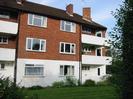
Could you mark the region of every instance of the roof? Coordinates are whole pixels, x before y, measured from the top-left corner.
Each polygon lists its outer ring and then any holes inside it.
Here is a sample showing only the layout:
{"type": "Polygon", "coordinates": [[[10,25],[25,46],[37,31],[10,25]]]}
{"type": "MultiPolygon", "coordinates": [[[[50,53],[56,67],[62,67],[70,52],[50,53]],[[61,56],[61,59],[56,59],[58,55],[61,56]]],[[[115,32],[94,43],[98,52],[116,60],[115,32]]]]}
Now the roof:
{"type": "Polygon", "coordinates": [[[107,28],[93,21],[87,21],[83,19],[81,15],[74,13],[73,16],[68,15],[66,12],[66,11],[56,8],[51,7],[44,5],[39,4],[27,1],[23,2],[23,4],[22,5],[18,4],[17,4],[16,0],[0,0],[0,7],[8,8],[13,9],[17,11],[22,11],[32,13],[34,13],[50,17],[58,19],[64,19],[62,20],[72,21],[77,23],[86,25],[92,28],[106,30],[107,28]]]}

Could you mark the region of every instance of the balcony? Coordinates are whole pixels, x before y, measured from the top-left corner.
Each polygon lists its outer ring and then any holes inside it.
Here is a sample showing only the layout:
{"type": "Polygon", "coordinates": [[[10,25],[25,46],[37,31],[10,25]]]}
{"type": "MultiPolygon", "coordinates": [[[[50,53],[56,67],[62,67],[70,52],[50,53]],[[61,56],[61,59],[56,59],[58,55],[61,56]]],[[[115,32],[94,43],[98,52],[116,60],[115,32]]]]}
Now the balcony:
{"type": "Polygon", "coordinates": [[[0,61],[15,61],[15,49],[1,48],[0,49],[0,61]]]}
{"type": "Polygon", "coordinates": [[[18,30],[18,23],[5,21],[0,20],[0,32],[8,34],[17,34],[18,30]]]}
{"type": "Polygon", "coordinates": [[[111,57],[103,56],[96,56],[86,55],[82,55],[82,64],[96,65],[111,65],[112,58],[111,57]]]}
{"type": "Polygon", "coordinates": [[[82,34],[82,43],[85,43],[93,45],[104,46],[109,46],[108,42],[107,44],[107,39],[105,38],[95,36],[84,34],[82,34]]]}

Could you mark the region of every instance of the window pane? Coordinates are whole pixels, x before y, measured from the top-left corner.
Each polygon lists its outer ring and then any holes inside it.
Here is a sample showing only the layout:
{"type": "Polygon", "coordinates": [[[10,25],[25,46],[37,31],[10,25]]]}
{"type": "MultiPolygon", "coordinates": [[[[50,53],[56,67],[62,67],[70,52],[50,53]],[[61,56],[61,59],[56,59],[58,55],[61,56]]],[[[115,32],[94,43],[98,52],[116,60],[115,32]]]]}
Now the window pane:
{"type": "Polygon", "coordinates": [[[65,30],[71,32],[71,25],[65,25],[65,30]]]}
{"type": "Polygon", "coordinates": [[[64,21],[61,21],[61,30],[65,30],[64,27],[65,26],[64,21]]]}
{"type": "Polygon", "coordinates": [[[40,48],[40,40],[36,39],[33,39],[33,43],[32,50],[39,50],[40,48]]]}
{"type": "Polygon", "coordinates": [[[28,18],[29,24],[34,24],[32,23],[33,17],[32,13],[31,15],[30,13],[28,16],[29,20],[28,18]]]}
{"type": "Polygon", "coordinates": [[[70,52],[70,44],[65,44],[65,52],[70,52]]]}
{"type": "Polygon", "coordinates": [[[66,64],[64,67],[64,75],[68,75],[68,66],[66,64]]]}
{"type": "Polygon", "coordinates": [[[64,69],[63,71],[63,66],[60,66],[60,75],[64,75],[64,71],[63,73],[64,69]]]}
{"type": "Polygon", "coordinates": [[[64,43],[61,43],[61,52],[64,52],[64,43]]]}
{"type": "Polygon", "coordinates": [[[4,69],[5,68],[5,64],[1,64],[1,69],[4,69]]]}
{"type": "Polygon", "coordinates": [[[74,44],[72,44],[71,49],[71,53],[75,53],[75,48],[74,44]]]}
{"type": "Polygon", "coordinates": [[[72,30],[70,31],[75,32],[76,30],[76,24],[74,23],[72,23],[72,30]]]}
{"type": "Polygon", "coordinates": [[[43,75],[43,71],[44,73],[43,68],[43,67],[25,67],[25,75],[43,75]]]}
{"type": "Polygon", "coordinates": [[[31,39],[28,39],[27,47],[28,49],[32,49],[31,46],[31,39]]]}
{"type": "Polygon", "coordinates": [[[7,42],[7,37],[3,37],[3,42],[7,42]]]}
{"type": "Polygon", "coordinates": [[[41,50],[44,50],[45,41],[41,41],[41,50]]]}
{"type": "Polygon", "coordinates": [[[0,37],[0,42],[3,42],[2,37],[0,37]]]}
{"type": "Polygon", "coordinates": [[[97,49],[97,56],[101,56],[101,49],[97,49]]]}
{"type": "Polygon", "coordinates": [[[72,75],[74,75],[74,66],[72,66],[72,75]]]}
{"type": "Polygon", "coordinates": [[[46,26],[47,24],[47,20],[46,22],[47,18],[46,17],[42,17],[42,22],[41,26],[46,26]]]}
{"type": "Polygon", "coordinates": [[[39,26],[41,26],[41,19],[34,18],[34,25],[39,26]]]}

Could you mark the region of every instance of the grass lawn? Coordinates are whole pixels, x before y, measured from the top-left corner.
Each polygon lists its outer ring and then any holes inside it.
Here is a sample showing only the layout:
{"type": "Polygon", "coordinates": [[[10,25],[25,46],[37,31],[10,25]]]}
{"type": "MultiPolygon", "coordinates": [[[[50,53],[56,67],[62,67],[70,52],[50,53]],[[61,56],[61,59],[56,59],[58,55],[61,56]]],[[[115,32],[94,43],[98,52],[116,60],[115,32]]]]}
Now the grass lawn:
{"type": "Polygon", "coordinates": [[[116,92],[114,87],[108,86],[98,86],[96,87],[71,87],[67,88],[69,87],[65,88],[48,88],[37,90],[25,90],[25,91],[27,95],[27,98],[25,99],[30,99],[32,98],[28,98],[28,96],[32,96],[33,94],[33,98],[32,99],[118,99],[118,96],[116,92]],[[36,96],[37,94],[38,98],[36,96]]]}

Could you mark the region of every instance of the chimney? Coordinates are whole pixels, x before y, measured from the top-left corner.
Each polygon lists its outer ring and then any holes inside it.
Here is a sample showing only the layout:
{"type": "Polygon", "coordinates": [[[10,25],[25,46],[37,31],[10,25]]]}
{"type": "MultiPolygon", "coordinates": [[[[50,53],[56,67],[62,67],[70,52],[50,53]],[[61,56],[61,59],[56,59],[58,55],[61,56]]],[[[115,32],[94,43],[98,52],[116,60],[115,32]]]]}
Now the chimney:
{"type": "Polygon", "coordinates": [[[85,8],[83,8],[83,19],[90,21],[92,20],[91,17],[91,8],[87,7],[85,8]]]}
{"type": "Polygon", "coordinates": [[[67,13],[71,16],[73,16],[73,4],[70,4],[66,6],[66,13],[67,13]]]}
{"type": "Polygon", "coordinates": [[[23,2],[27,1],[25,0],[16,0],[17,4],[21,4],[19,5],[23,4],[23,2]]]}

